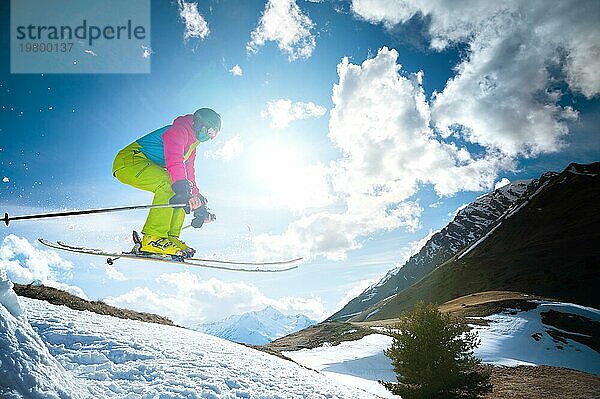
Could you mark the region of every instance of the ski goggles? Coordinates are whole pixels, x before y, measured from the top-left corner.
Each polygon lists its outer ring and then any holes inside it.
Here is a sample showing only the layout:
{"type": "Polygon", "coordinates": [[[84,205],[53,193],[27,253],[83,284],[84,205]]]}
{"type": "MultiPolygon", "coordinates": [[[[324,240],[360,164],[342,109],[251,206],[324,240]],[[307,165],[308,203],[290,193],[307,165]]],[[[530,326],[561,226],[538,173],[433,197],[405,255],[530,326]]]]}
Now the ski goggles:
{"type": "Polygon", "coordinates": [[[208,128],[206,132],[207,132],[208,137],[212,139],[216,137],[219,133],[219,130],[216,129],[212,127],[211,127],[209,128],[208,128]]]}
{"type": "Polygon", "coordinates": [[[209,141],[207,140],[213,139],[219,134],[219,130],[212,127],[203,126],[200,131],[197,135],[198,140],[202,142],[209,141]]]}

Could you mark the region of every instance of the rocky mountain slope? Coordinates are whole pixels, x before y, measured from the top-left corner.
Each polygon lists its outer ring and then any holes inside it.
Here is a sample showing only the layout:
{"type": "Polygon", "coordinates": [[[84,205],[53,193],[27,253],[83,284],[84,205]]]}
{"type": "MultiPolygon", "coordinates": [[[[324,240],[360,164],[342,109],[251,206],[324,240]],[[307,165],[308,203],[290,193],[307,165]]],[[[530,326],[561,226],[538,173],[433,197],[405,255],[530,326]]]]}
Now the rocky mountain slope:
{"type": "Polygon", "coordinates": [[[539,179],[519,181],[512,183],[480,197],[459,211],[449,224],[430,238],[419,252],[411,257],[402,267],[390,270],[384,278],[375,285],[369,288],[352,300],[343,308],[327,320],[347,320],[379,302],[409,287],[462,250],[486,235],[500,219],[515,209],[547,180],[555,174],[549,173],[539,179]]]}
{"type": "MultiPolygon", "coordinates": [[[[600,263],[600,162],[588,165],[571,164],[561,173],[544,174],[537,182],[532,182],[522,196],[493,223],[488,227],[488,232],[476,241],[464,247],[449,260],[439,266],[409,287],[400,283],[395,289],[395,294],[361,309],[350,318],[355,321],[393,318],[419,300],[440,303],[471,293],[493,290],[510,290],[552,298],[600,309],[600,276],[597,271],[600,263]]],[[[401,268],[399,275],[404,275],[401,268]]]]}

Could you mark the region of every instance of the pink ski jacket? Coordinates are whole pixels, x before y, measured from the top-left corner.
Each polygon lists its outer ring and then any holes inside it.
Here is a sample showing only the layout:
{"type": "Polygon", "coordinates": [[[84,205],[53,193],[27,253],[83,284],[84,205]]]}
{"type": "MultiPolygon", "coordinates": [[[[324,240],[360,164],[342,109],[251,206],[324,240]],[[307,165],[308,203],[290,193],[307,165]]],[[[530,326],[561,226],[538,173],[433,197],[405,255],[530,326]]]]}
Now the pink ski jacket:
{"type": "Polygon", "coordinates": [[[148,159],[157,164],[166,168],[170,176],[173,183],[180,180],[189,180],[192,184],[192,193],[195,194],[199,193],[195,177],[195,170],[194,166],[196,155],[196,148],[200,142],[195,136],[193,128],[193,114],[180,116],[175,119],[172,125],[168,125],[156,130],[137,140],[137,143],[141,146],[140,150],[148,159]]]}

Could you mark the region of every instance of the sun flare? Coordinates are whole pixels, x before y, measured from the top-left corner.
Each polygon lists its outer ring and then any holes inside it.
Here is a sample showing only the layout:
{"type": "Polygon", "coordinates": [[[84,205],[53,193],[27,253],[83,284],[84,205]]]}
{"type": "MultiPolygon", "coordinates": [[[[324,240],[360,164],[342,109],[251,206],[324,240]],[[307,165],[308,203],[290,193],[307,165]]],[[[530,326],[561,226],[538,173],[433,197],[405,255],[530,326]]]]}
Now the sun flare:
{"type": "Polygon", "coordinates": [[[326,205],[329,201],[329,186],[327,180],[327,169],[322,163],[312,164],[307,161],[305,155],[306,148],[300,147],[295,143],[285,143],[280,141],[274,142],[262,143],[254,149],[252,160],[253,175],[265,192],[266,200],[274,204],[286,206],[293,210],[297,210],[326,205]]]}

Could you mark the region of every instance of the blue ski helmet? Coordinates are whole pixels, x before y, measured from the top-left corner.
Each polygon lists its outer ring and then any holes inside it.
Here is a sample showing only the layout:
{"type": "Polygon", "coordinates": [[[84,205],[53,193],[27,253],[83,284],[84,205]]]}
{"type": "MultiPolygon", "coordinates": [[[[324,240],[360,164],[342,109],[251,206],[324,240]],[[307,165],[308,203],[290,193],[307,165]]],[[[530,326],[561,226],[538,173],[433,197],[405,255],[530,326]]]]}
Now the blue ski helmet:
{"type": "Polygon", "coordinates": [[[210,108],[201,108],[194,112],[193,117],[193,125],[195,136],[199,141],[204,142],[214,138],[219,134],[221,127],[221,119],[220,115],[210,108]]]}

